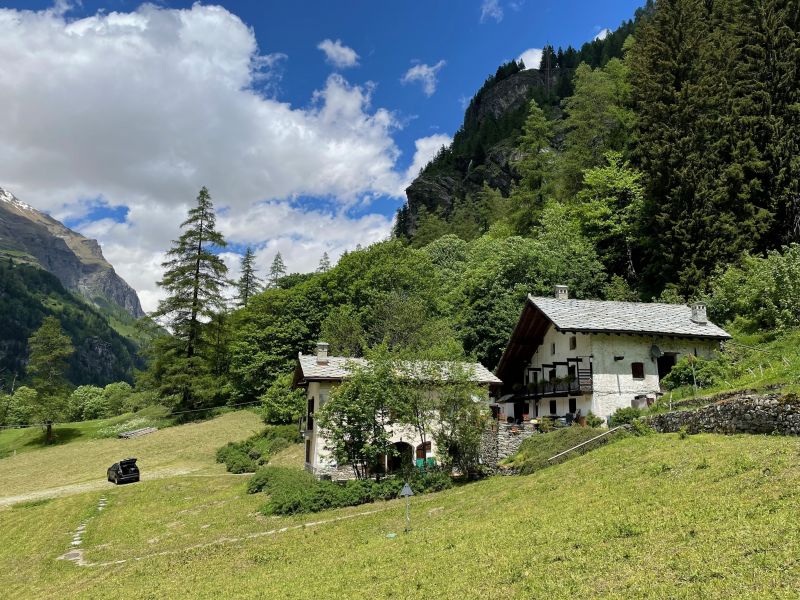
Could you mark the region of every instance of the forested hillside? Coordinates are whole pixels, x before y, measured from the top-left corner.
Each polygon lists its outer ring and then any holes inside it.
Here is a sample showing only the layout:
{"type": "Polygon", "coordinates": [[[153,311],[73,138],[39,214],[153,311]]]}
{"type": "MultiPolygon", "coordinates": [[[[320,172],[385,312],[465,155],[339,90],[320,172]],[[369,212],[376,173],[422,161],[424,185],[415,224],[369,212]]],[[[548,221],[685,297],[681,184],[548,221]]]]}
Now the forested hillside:
{"type": "Polygon", "coordinates": [[[16,263],[7,258],[0,261],[0,390],[9,391],[28,380],[26,367],[29,337],[40,327],[45,317],[52,316],[57,318],[76,351],[69,359],[66,377],[73,385],[90,384],[101,385],[122,380],[132,381],[134,368],[143,366],[134,343],[115,331],[101,312],[67,291],[55,276],[39,268],[16,263]]]}
{"type": "Polygon", "coordinates": [[[800,190],[798,186],[800,127],[797,120],[800,28],[797,4],[778,0],[753,3],[731,0],[710,3],[699,0],[667,0],[648,5],[604,40],[587,45],[579,52],[547,49],[539,71],[514,72],[514,66],[503,66],[476,95],[451,146],[440,152],[408,190],[408,202],[398,213],[396,235],[419,247],[448,232],[470,240],[495,227],[508,227],[518,235],[530,237],[544,220],[549,202],[566,207],[602,260],[609,275],[621,277],[637,296],[651,298],[670,288],[684,297],[708,291],[711,274],[750,252],[760,253],[797,240],[800,233],[800,190]],[[541,83],[529,89],[525,113],[512,101],[497,118],[478,118],[486,102],[508,96],[503,86],[516,79],[533,77],[535,72],[541,83]]]}

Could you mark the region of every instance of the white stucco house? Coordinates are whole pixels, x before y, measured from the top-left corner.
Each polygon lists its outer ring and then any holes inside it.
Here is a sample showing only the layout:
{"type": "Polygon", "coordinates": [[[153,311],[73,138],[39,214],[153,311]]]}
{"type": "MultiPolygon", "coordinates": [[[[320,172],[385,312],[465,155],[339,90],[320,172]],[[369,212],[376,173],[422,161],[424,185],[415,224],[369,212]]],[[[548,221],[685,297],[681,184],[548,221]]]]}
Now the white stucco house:
{"type": "Polygon", "coordinates": [[[681,356],[690,354],[709,358],[729,336],[723,329],[707,320],[705,304],[683,305],[570,299],[567,286],[556,286],[554,297],[529,297],[495,372],[503,382],[502,392],[494,409],[498,419],[519,421],[547,416],[574,418],[577,413],[585,417],[589,411],[605,420],[619,408],[649,405],[661,392],[661,379],[666,376],[681,356]]]}
{"type": "MultiPolygon", "coordinates": [[[[337,465],[327,449],[325,439],[314,416],[328,400],[333,389],[349,376],[352,365],[366,364],[365,359],[334,356],[328,356],[328,344],[320,341],[315,355],[299,354],[294,379],[294,386],[304,388],[306,392],[307,406],[305,415],[300,422],[305,444],[305,469],[317,476],[336,479],[346,479],[354,477],[351,465],[337,465]]],[[[386,473],[396,471],[404,466],[429,462],[435,458],[437,449],[434,440],[429,440],[423,445],[414,427],[395,425],[391,426],[391,440],[397,452],[396,456],[385,457],[383,468],[386,473]]],[[[499,387],[502,382],[480,363],[463,363],[465,371],[472,374],[473,381],[486,390],[484,399],[488,405],[490,398],[490,391],[499,387]]]]}

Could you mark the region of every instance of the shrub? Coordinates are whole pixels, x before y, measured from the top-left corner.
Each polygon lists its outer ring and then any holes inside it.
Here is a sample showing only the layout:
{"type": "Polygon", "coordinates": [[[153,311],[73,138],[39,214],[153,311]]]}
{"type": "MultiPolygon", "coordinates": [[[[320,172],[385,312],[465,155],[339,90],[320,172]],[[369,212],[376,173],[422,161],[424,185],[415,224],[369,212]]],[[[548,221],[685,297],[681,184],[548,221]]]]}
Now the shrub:
{"type": "Polygon", "coordinates": [[[256,471],[257,464],[248,454],[248,450],[245,445],[245,442],[231,442],[217,450],[216,456],[216,462],[225,464],[228,472],[239,474],[243,473],[256,471]]]}
{"type": "MultiPolygon", "coordinates": [[[[406,480],[396,477],[391,477],[379,482],[371,480],[355,480],[339,483],[318,480],[308,473],[294,469],[271,467],[265,467],[258,470],[248,483],[248,493],[254,494],[265,490],[269,495],[269,499],[260,511],[267,515],[285,515],[314,512],[334,508],[359,505],[379,500],[387,500],[397,498],[406,480]]],[[[409,482],[416,495],[443,490],[452,486],[452,481],[446,473],[436,470],[412,474],[409,482]]]]}
{"type": "Polygon", "coordinates": [[[705,388],[720,383],[726,377],[726,366],[721,355],[714,359],[709,360],[689,355],[681,358],[666,377],[661,380],[667,390],[672,390],[685,386],[693,386],[695,382],[698,388],[705,388]]]}
{"type": "Polygon", "coordinates": [[[271,456],[293,443],[301,441],[300,433],[295,425],[286,425],[284,426],[271,426],[241,442],[231,442],[218,449],[216,455],[217,462],[225,464],[228,471],[234,473],[255,472],[260,465],[266,464],[271,456]]]}
{"type": "Polygon", "coordinates": [[[642,415],[642,410],[634,407],[624,407],[616,410],[610,418],[610,425],[613,427],[631,423],[637,419],[642,415]]]}
{"type": "Polygon", "coordinates": [[[589,411],[586,417],[586,422],[588,426],[592,428],[596,428],[601,427],[604,423],[603,419],[594,415],[592,411],[589,411]]]}

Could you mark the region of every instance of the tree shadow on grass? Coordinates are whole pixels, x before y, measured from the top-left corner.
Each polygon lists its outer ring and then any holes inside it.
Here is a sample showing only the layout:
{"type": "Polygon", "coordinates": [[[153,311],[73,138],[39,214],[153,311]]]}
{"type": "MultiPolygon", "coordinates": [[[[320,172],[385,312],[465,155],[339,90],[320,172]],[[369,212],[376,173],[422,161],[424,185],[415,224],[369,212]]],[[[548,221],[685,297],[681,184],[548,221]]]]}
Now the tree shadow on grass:
{"type": "Polygon", "coordinates": [[[47,445],[45,438],[47,432],[43,429],[35,436],[24,443],[23,446],[27,448],[45,448],[51,446],[56,446],[70,442],[81,436],[83,433],[81,429],[73,427],[56,427],[53,431],[53,441],[47,445]]]}

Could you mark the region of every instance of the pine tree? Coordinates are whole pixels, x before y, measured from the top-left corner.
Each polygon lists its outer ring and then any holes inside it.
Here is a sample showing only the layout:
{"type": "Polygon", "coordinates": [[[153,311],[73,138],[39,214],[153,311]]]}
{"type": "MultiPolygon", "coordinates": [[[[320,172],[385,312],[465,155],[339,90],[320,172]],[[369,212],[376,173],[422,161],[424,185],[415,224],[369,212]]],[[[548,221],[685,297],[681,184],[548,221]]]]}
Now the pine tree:
{"type": "Polygon", "coordinates": [[[281,278],[286,276],[286,267],[280,252],[277,252],[271,265],[268,277],[268,284],[270,288],[278,288],[278,283],[281,278]]]}
{"type": "Polygon", "coordinates": [[[69,337],[65,334],[58,319],[49,315],[43,320],[42,324],[31,336],[28,341],[29,357],[28,370],[33,377],[33,384],[38,394],[34,408],[36,418],[46,423],[46,443],[51,443],[53,438],[52,429],[52,421],[62,416],[66,404],[68,383],[66,379],[67,361],[74,352],[74,348],[69,337]]]}
{"type": "Polygon", "coordinates": [[[260,280],[256,275],[254,262],[255,258],[252,248],[248,246],[241,260],[240,265],[241,274],[237,284],[237,299],[240,306],[245,307],[252,296],[260,292],[262,288],[262,284],[260,280]]]}
{"type": "Polygon", "coordinates": [[[521,234],[529,233],[538,220],[547,194],[547,177],[552,168],[552,129],[543,112],[534,99],[530,102],[528,115],[523,127],[523,134],[519,137],[518,147],[523,156],[516,164],[521,180],[511,194],[511,202],[513,209],[511,220],[514,229],[521,234]]]}
{"type": "Polygon", "coordinates": [[[327,252],[324,252],[320,260],[317,270],[318,273],[325,273],[331,269],[331,262],[327,252]]]}
{"type": "Polygon", "coordinates": [[[166,272],[159,284],[169,295],[159,305],[152,317],[162,321],[173,335],[160,340],[156,352],[160,355],[157,361],[159,386],[164,393],[179,394],[182,408],[193,407],[203,400],[208,400],[214,389],[206,379],[209,374],[207,346],[203,337],[205,324],[226,308],[221,290],[229,283],[226,277],[227,268],[222,259],[212,251],[227,246],[224,238],[216,229],[216,220],[212,202],[207,189],[202,187],[197,198],[197,205],[188,211],[188,217],[181,225],[184,231],[168,252],[168,260],[162,264],[166,272]]]}

